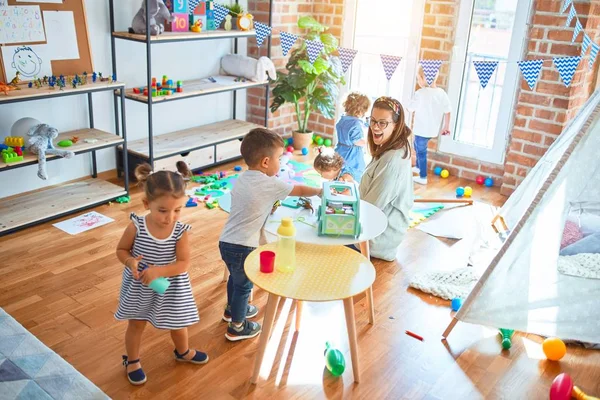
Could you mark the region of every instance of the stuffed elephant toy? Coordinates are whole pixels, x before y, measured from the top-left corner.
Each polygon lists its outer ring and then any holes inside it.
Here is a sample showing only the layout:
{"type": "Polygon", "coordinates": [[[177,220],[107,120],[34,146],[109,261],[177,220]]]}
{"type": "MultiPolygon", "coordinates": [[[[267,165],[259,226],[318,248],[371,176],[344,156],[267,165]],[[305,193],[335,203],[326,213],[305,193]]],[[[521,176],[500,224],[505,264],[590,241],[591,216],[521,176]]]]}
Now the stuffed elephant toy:
{"type": "Polygon", "coordinates": [[[48,179],[46,167],[46,154],[59,156],[66,158],[72,158],[75,154],[71,151],[61,150],[55,148],[52,142],[58,135],[58,130],[46,124],[40,124],[32,127],[28,130],[27,149],[32,153],[37,154],[39,163],[38,170],[38,177],[44,180],[48,179]]]}
{"type": "Polygon", "coordinates": [[[277,80],[276,69],[272,61],[267,57],[260,57],[258,60],[254,58],[236,54],[229,54],[221,58],[221,70],[227,75],[241,77],[257,82],[267,82],[267,79],[277,80]]]}
{"type": "MultiPolygon", "coordinates": [[[[151,35],[158,35],[164,33],[164,21],[172,22],[173,18],[167,7],[162,0],[148,0],[149,13],[150,17],[150,31],[151,35]]],[[[141,34],[146,34],[146,10],[145,8],[146,0],[142,0],[142,4],[140,9],[135,15],[132,21],[132,27],[128,30],[132,33],[141,34]]]]}

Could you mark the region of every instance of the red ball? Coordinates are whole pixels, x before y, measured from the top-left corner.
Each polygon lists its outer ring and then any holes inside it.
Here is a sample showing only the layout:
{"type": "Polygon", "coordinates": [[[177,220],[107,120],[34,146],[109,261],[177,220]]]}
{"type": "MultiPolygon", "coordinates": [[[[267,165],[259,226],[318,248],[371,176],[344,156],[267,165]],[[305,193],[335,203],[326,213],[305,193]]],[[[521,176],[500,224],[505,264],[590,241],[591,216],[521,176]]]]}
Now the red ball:
{"type": "Polygon", "coordinates": [[[573,386],[573,382],[570,376],[566,373],[562,373],[555,378],[551,386],[550,393],[550,400],[570,400],[573,386]]]}
{"type": "Polygon", "coordinates": [[[484,184],[485,180],[486,179],[482,176],[477,176],[476,181],[477,184],[482,185],[484,184]]]}
{"type": "Polygon", "coordinates": [[[293,153],[294,151],[294,147],[292,146],[288,146],[287,148],[287,152],[291,152],[293,153]]]}

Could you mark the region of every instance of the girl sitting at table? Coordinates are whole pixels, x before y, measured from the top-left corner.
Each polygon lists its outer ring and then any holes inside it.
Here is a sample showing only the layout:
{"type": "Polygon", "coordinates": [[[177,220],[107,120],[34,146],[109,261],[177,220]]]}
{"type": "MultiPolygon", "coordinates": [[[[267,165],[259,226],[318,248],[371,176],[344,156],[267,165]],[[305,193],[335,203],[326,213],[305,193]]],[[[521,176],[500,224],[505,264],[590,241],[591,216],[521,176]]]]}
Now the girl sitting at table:
{"type": "Polygon", "coordinates": [[[331,148],[327,147],[317,147],[318,154],[314,160],[313,166],[316,172],[320,174],[326,180],[331,181],[358,182],[360,179],[354,170],[346,165],[343,157],[331,148]]]}

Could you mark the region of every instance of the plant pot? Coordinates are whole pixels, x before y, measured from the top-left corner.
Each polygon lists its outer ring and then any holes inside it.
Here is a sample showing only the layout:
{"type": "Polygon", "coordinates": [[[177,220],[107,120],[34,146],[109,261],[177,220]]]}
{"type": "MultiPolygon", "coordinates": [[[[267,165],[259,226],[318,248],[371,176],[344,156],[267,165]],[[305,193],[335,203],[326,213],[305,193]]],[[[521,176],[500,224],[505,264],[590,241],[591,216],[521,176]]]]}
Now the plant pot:
{"type": "Polygon", "coordinates": [[[311,131],[304,133],[296,131],[294,131],[293,134],[293,146],[295,150],[300,150],[305,147],[309,148],[312,142],[313,134],[313,132],[311,131]]]}

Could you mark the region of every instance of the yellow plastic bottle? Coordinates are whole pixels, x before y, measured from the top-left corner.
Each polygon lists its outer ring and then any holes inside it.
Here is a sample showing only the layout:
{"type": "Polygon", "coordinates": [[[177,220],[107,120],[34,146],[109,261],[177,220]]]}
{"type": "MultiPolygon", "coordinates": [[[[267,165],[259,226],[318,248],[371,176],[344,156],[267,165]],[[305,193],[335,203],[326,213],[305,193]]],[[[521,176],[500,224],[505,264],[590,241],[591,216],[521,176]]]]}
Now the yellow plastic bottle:
{"type": "Polygon", "coordinates": [[[295,267],[295,253],[296,239],[295,241],[296,230],[291,217],[282,218],[281,223],[277,231],[279,237],[277,245],[275,261],[275,267],[278,272],[292,272],[295,267]]]}

